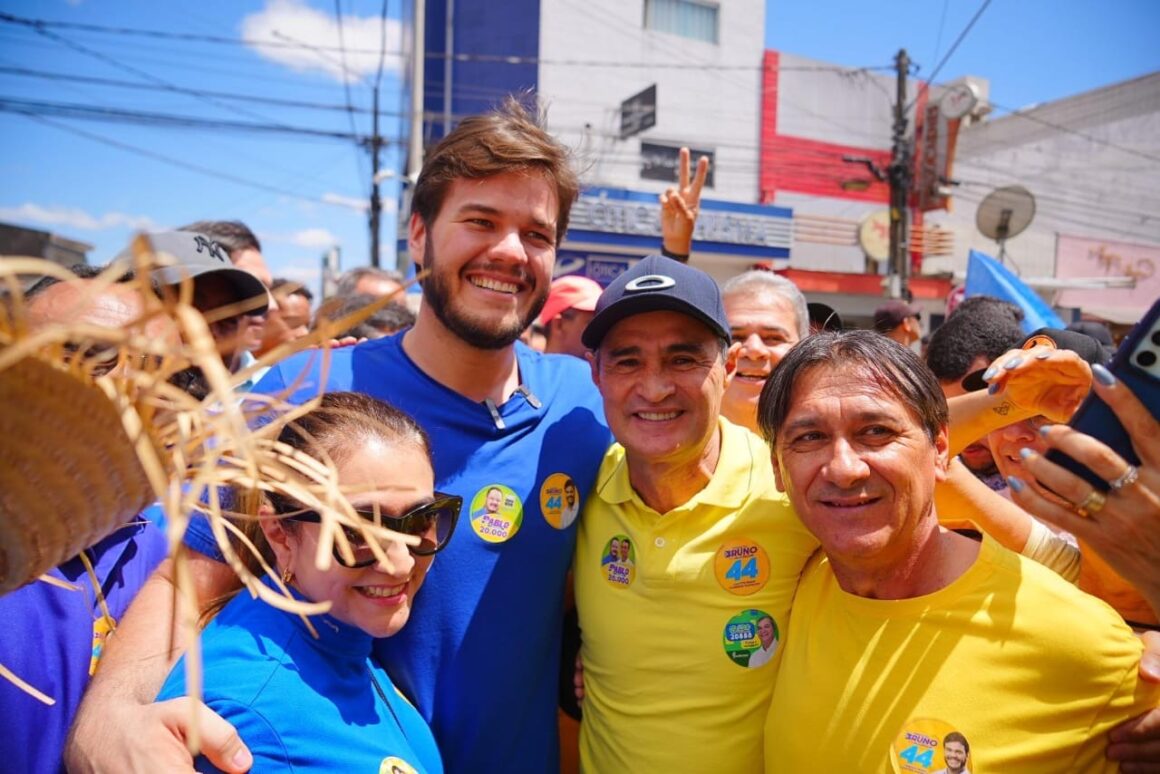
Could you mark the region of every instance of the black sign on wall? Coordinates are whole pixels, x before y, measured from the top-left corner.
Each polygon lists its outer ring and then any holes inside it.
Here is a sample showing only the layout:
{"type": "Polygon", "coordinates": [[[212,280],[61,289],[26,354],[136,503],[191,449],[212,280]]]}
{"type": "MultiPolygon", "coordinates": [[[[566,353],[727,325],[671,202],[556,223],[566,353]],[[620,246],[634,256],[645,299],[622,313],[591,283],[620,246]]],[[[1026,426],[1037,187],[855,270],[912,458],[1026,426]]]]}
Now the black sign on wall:
{"type": "MultiPolygon", "coordinates": [[[[675,183],[679,182],[679,146],[663,145],[641,141],[641,178],[675,183]]],[[[710,164],[705,183],[706,188],[714,188],[715,152],[690,148],[692,173],[695,169],[697,160],[704,155],[709,158],[710,164]]]]}
{"type": "Polygon", "coordinates": [[[655,84],[622,102],[621,111],[620,139],[625,139],[655,126],[657,107],[656,85],[655,84]]]}

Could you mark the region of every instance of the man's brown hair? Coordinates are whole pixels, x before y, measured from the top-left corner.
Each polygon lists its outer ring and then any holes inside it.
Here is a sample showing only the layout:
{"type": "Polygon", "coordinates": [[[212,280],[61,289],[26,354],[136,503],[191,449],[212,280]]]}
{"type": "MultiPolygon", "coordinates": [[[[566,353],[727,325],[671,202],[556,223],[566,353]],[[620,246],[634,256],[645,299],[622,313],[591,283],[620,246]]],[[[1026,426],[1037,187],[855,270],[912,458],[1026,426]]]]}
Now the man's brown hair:
{"type": "Polygon", "coordinates": [[[571,207],[579,191],[579,181],[570,163],[570,152],[546,132],[542,112],[525,107],[515,96],[509,96],[497,110],[465,119],[430,151],[425,161],[414,190],[412,209],[429,228],[438,215],[450,184],[457,179],[481,179],[504,173],[523,170],[542,174],[554,187],[558,203],[555,244],[559,245],[566,231],[571,207]]]}

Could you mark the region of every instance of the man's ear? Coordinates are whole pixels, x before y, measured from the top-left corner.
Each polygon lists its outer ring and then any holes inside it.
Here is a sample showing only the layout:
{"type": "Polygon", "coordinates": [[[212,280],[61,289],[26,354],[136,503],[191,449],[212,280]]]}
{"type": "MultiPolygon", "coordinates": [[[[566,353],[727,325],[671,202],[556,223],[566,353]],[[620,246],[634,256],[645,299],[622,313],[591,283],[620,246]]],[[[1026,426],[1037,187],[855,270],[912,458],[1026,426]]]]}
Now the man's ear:
{"type": "Polygon", "coordinates": [[[787,491],[783,482],[782,473],[776,452],[771,450],[771,462],[775,478],[776,487],[779,492],[785,493],[787,491]]]}
{"type": "Polygon", "coordinates": [[[596,353],[590,350],[585,353],[585,357],[590,367],[592,381],[599,390],[601,384],[598,365],[598,358],[596,353]]]}
{"type": "Polygon", "coordinates": [[[742,344],[738,341],[730,344],[726,352],[724,366],[725,366],[726,382],[728,384],[736,370],[739,354],[742,344]]]}
{"type": "Polygon", "coordinates": [[[417,271],[422,269],[424,265],[427,236],[427,227],[421,216],[417,213],[412,213],[409,223],[408,236],[408,247],[412,262],[416,265],[417,271]]]}
{"type": "Polygon", "coordinates": [[[936,481],[941,482],[947,479],[948,471],[950,462],[949,449],[949,434],[947,426],[943,425],[934,439],[934,445],[937,453],[936,462],[936,481]]]}

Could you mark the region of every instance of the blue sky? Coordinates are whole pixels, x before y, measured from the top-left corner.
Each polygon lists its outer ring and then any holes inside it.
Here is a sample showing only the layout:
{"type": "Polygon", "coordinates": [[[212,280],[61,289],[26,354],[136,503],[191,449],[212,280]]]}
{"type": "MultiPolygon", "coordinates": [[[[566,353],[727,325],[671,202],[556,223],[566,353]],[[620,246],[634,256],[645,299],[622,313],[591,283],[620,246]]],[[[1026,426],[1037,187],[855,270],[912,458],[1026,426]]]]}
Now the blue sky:
{"type": "MultiPolygon", "coordinates": [[[[274,274],[314,281],[321,254],[333,243],[342,246],[344,268],[369,262],[365,204],[369,188],[369,155],[349,140],[225,129],[181,128],[78,119],[45,112],[64,104],[185,117],[202,121],[250,123],[369,135],[369,115],[340,109],[349,100],[355,111],[367,111],[378,64],[380,0],[342,0],[342,35],[348,56],[340,61],[334,0],[203,0],[195,4],[132,0],[0,0],[0,14],[59,23],[149,30],[232,39],[225,43],[104,32],[49,25],[39,29],[0,20],[0,200],[0,220],[51,231],[95,245],[91,260],[102,263],[124,246],[135,229],[170,227],[201,218],[240,218],[257,230],[274,274]],[[307,103],[312,107],[233,99],[225,94],[307,103]],[[144,89],[86,81],[81,78],[136,84],[144,89]],[[11,110],[35,111],[35,119],[11,110]]],[[[990,79],[992,101],[1002,110],[1055,99],[1160,69],[1160,3],[1150,0],[992,0],[937,77],[945,81],[967,73],[990,79]]],[[[905,47],[927,77],[983,3],[972,0],[798,0],[768,0],[766,20],[768,47],[844,66],[888,65],[899,47],[905,47]]],[[[382,109],[398,114],[399,29],[388,25],[382,109]]],[[[394,185],[385,183],[384,262],[393,261],[394,185]]],[[[397,169],[401,159],[393,148],[384,155],[384,166],[397,169]]],[[[387,119],[381,133],[398,138],[398,119],[387,119]]],[[[398,0],[388,3],[391,15],[398,15],[398,0]]]]}

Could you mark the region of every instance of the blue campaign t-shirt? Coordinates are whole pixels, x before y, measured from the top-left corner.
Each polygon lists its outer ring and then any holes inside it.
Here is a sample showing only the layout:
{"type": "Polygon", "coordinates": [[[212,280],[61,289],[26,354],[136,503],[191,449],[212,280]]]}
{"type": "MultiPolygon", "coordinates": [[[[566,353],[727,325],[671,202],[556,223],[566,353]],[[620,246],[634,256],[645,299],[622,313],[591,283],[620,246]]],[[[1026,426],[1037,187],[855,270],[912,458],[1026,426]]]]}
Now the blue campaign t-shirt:
{"type": "MultiPolygon", "coordinates": [[[[49,707],[4,679],[0,679],[0,717],[5,725],[0,733],[0,770],[36,774],[64,771],[62,756],[64,742],[84,691],[97,664],[106,638],[111,629],[95,593],[93,581],[78,555],[46,573],[75,587],[75,591],[37,580],[0,598],[0,662],[17,676],[56,701],[49,707]]],[[[150,523],[135,520],[85,550],[114,626],[119,623],[127,607],[167,552],[164,535],[150,523]]]]}
{"type": "MultiPolygon", "coordinates": [[[[302,353],[272,368],[255,390],[301,402],[324,391],[356,390],[384,400],[411,414],[431,437],[437,490],[464,497],[463,514],[450,544],[437,557],[416,601],[409,624],[396,636],[376,642],[376,653],[431,725],[449,771],[545,772],[559,767],[556,709],[564,586],[575,543],[576,518],[611,439],[587,364],[575,357],[539,354],[517,342],[516,354],[523,390],[497,408],[471,400],[430,378],[403,352],[401,334],[328,353],[325,384],[320,383],[324,357],[320,352],[302,353]]],[[[193,521],[186,543],[201,548],[209,543],[205,521],[193,521]]]]}
{"type": "MultiPolygon", "coordinates": [[[[312,774],[354,772],[443,774],[442,764],[432,733],[415,708],[397,691],[386,672],[371,659],[372,639],[364,631],[327,615],[311,617],[313,633],[298,615],[279,610],[243,590],[208,624],[202,634],[203,699],[207,706],[232,724],[254,756],[253,772],[308,772],[312,774]]],[[[171,671],[156,700],[161,701],[186,695],[184,656],[171,671]]],[[[205,773],[218,771],[206,758],[197,757],[194,768],[205,773]]]]}

